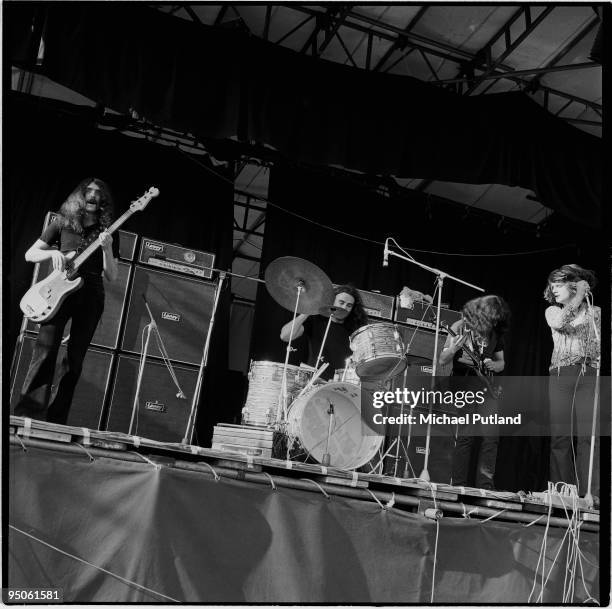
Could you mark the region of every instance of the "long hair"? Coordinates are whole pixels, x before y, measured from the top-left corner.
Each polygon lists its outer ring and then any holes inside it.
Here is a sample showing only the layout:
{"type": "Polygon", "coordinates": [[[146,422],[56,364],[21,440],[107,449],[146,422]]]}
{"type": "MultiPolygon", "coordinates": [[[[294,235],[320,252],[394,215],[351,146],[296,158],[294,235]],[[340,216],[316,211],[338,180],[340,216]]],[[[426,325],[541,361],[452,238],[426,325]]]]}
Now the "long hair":
{"type": "Polygon", "coordinates": [[[109,186],[102,180],[95,178],[84,178],[77,186],[62,204],[59,211],[63,227],[68,227],[81,235],[83,232],[83,221],[86,211],[85,195],[87,188],[93,181],[100,189],[99,222],[103,229],[109,228],[113,220],[114,210],[114,204],[112,195],[109,186]]]}
{"type": "Polygon", "coordinates": [[[551,283],[573,283],[582,280],[587,281],[591,290],[593,290],[597,283],[597,279],[595,273],[576,264],[568,264],[554,270],[549,274],[546,287],[544,291],[544,298],[550,303],[557,306],[562,306],[556,300],[552,292],[551,287],[551,283]]]}
{"type": "Polygon", "coordinates": [[[344,325],[350,333],[352,333],[359,328],[368,324],[368,318],[363,306],[363,302],[359,291],[353,286],[349,284],[346,284],[335,287],[334,292],[336,296],[341,293],[346,293],[350,295],[354,298],[354,304],[351,311],[344,321],[344,325]]]}
{"type": "Polygon", "coordinates": [[[510,310],[504,299],[496,295],[487,295],[470,300],[466,303],[462,310],[463,317],[471,329],[483,337],[488,337],[494,332],[499,336],[503,335],[508,329],[511,315],[510,310]]]}

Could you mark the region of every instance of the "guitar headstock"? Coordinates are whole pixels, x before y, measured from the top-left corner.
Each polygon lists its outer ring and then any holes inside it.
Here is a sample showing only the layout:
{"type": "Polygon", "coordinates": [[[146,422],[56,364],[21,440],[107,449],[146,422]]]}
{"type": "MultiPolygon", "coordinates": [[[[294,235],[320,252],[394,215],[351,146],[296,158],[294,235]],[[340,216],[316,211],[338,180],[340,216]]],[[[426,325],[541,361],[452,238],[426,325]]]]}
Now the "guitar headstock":
{"type": "Polygon", "coordinates": [[[152,187],[140,197],[129,205],[132,211],[142,211],[147,206],[151,199],[155,198],[159,195],[159,191],[156,187],[152,187]]]}

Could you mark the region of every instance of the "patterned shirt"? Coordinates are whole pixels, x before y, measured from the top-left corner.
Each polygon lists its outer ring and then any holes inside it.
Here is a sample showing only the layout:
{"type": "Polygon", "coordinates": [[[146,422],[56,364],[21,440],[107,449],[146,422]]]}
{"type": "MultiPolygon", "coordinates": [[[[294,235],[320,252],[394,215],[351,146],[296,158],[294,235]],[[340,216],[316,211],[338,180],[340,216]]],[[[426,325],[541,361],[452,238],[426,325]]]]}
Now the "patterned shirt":
{"type": "Polygon", "coordinates": [[[583,307],[576,308],[565,306],[561,308],[556,306],[551,306],[546,309],[545,315],[552,332],[553,344],[553,351],[551,359],[550,370],[560,367],[585,363],[592,366],[596,365],[600,358],[601,312],[600,307],[593,307],[592,311],[588,311],[583,307]],[[596,333],[593,323],[593,319],[597,329],[596,333]]]}

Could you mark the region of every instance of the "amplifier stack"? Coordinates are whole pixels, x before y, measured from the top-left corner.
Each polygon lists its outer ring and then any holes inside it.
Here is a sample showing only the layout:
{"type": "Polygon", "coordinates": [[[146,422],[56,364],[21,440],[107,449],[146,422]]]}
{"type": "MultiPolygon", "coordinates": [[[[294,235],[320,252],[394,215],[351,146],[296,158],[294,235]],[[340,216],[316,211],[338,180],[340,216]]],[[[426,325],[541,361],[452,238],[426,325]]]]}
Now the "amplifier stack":
{"type": "MultiPolygon", "coordinates": [[[[145,304],[146,300],[157,325],[165,350],[152,335],[142,375],[140,396],[132,430],[133,434],[164,442],[180,442],[185,435],[204,347],[210,327],[217,284],[211,280],[215,257],[212,253],[190,249],[144,237],[140,239],[140,254],[135,258],[139,238],[136,234],[119,230],[120,248],[119,275],[115,282],[105,282],[105,309],[83,364],[83,372],[76,389],[67,425],[127,433],[130,426],[143,347],[143,332],[150,319],[145,304]]],[[[11,413],[18,401],[40,326],[24,318],[11,369],[11,413]]],[[[32,284],[40,281],[52,271],[49,260],[35,265],[32,284]]],[[[70,332],[70,321],[66,327],[57,362],[54,389],[70,332]]],[[[48,212],[43,229],[54,219],[55,213],[48,212]]]]}

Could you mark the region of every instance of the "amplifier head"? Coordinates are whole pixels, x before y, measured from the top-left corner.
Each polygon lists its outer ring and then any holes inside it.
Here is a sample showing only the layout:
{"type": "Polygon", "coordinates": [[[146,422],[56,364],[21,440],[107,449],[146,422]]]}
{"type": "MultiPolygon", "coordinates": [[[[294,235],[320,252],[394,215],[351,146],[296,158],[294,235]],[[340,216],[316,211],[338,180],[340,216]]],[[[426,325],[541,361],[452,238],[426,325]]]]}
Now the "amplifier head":
{"type": "MultiPolygon", "coordinates": [[[[394,297],[374,292],[362,290],[358,290],[361,297],[365,311],[369,318],[392,320],[393,313],[394,297]]],[[[336,288],[341,284],[334,284],[334,288],[336,288]]]]}

